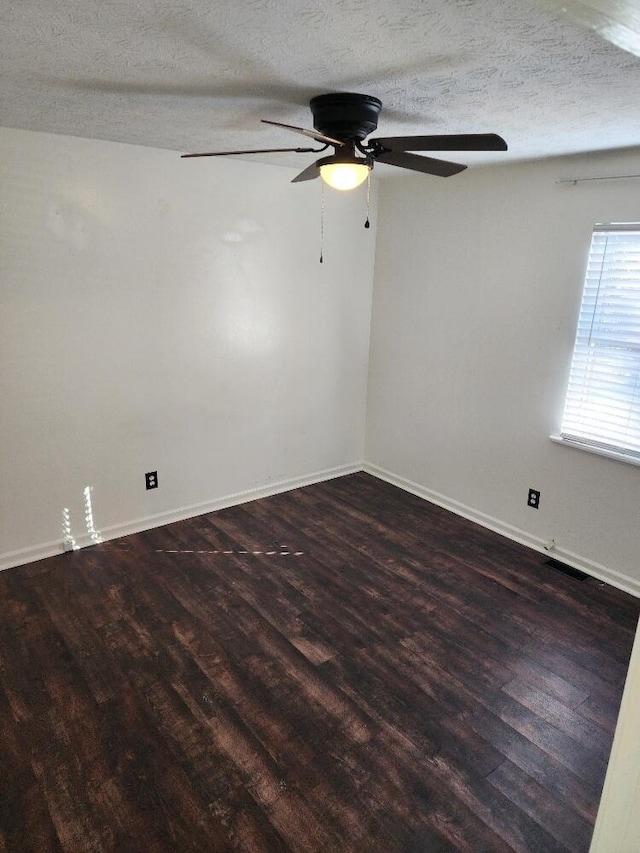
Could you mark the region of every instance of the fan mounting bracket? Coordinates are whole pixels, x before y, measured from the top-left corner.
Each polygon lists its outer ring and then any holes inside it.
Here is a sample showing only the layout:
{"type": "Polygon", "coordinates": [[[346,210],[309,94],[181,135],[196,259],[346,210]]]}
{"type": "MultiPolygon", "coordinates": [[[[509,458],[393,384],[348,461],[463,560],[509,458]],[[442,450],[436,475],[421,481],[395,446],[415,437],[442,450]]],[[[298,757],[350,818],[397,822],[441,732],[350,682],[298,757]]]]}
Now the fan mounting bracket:
{"type": "Polygon", "coordinates": [[[377,129],[378,119],[382,104],[380,100],[373,96],[351,93],[331,93],[317,96],[311,99],[310,106],[314,121],[314,128],[324,135],[331,136],[338,139],[353,140],[361,140],[377,129]]]}

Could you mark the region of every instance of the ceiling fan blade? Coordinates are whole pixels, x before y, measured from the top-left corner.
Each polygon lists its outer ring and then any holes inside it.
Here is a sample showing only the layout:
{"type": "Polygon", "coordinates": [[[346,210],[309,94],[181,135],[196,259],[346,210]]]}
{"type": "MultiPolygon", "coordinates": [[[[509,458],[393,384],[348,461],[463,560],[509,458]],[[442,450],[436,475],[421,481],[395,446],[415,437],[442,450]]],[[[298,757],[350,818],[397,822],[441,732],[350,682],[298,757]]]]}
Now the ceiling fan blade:
{"type": "Polygon", "coordinates": [[[392,151],[502,151],[507,150],[507,143],[499,135],[492,133],[482,134],[459,134],[377,138],[369,140],[369,145],[374,147],[381,146],[392,151]]]}
{"type": "Polygon", "coordinates": [[[317,161],[311,164],[300,173],[291,181],[292,183],[312,180],[319,177],[320,173],[318,168],[317,161]]]}
{"type": "Polygon", "coordinates": [[[278,122],[262,119],[261,121],[264,123],[285,129],[294,132],[299,133],[323,143],[335,146],[343,146],[344,142],[322,134],[314,130],[310,130],[278,122]]]}
{"type": "Polygon", "coordinates": [[[193,153],[180,155],[182,159],[191,158],[204,157],[228,156],[250,154],[273,153],[291,152],[300,153],[316,153],[324,149],[306,148],[298,147],[296,148],[285,148],[261,149],[215,152],[193,153]]]}
{"type": "Polygon", "coordinates": [[[468,167],[465,165],[404,152],[384,152],[379,155],[375,155],[375,161],[416,171],[443,177],[451,176],[460,172],[468,167]]]}

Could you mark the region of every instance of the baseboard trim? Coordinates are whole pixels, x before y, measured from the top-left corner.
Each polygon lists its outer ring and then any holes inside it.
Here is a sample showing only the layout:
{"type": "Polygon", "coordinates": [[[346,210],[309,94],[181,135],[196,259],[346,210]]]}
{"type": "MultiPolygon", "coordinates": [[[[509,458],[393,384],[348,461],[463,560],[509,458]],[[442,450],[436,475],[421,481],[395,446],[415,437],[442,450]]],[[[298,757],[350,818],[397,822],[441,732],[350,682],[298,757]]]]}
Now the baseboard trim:
{"type": "Polygon", "coordinates": [[[556,545],[551,552],[544,549],[545,541],[509,524],[429,489],[417,483],[395,474],[366,461],[361,468],[367,473],[456,514],[541,553],[550,555],[565,563],[621,590],[640,598],[640,582],[623,574],[556,545]]]}
{"type": "MultiPolygon", "coordinates": [[[[230,494],[216,499],[186,506],[100,529],[99,534],[102,541],[107,541],[237,505],[350,474],[363,470],[363,463],[359,462],[322,470],[306,475],[287,479],[230,494]]],[[[0,571],[65,553],[63,540],[59,539],[14,551],[0,554],[0,571]]],[[[75,537],[75,543],[78,549],[96,544],[96,540],[89,535],[75,537]]]]}
{"type": "MultiPolygon", "coordinates": [[[[522,530],[369,462],[358,462],[315,472],[311,474],[279,481],[234,493],[215,499],[140,518],[99,530],[102,541],[107,541],[226,508],[361,471],[382,480],[543,554],[549,554],[565,563],[613,586],[640,598],[640,582],[623,574],[556,545],[551,552],[544,550],[545,541],[522,530]]],[[[59,539],[14,551],[0,554],[0,571],[34,562],[64,553],[63,540],[59,539]]],[[[75,543],[78,548],[84,548],[97,543],[87,534],[76,538],[75,543]]]]}

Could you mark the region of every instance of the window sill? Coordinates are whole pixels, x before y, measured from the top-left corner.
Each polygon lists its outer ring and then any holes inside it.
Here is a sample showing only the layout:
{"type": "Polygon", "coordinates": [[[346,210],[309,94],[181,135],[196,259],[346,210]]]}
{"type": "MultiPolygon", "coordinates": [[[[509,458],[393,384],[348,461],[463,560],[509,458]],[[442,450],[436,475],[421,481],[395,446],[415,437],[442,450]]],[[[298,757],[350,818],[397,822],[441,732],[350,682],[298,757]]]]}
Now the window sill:
{"type": "Polygon", "coordinates": [[[564,438],[561,435],[553,434],[548,437],[553,441],[564,446],[587,452],[633,465],[640,466],[640,459],[625,454],[593,446],[564,438]]]}

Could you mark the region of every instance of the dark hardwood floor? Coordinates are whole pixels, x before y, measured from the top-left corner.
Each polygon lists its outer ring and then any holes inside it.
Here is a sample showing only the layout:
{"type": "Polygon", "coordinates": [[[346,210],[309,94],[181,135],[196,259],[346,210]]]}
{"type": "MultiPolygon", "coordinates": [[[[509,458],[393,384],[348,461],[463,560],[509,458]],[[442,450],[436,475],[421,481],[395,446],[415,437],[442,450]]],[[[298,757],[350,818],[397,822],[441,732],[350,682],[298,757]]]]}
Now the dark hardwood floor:
{"type": "Polygon", "coordinates": [[[580,582],[542,564],[542,556],[364,474],[356,474],[0,573],[0,851],[153,853],[163,851],[295,851],[310,853],[564,851],[587,853],[613,735],[640,601],[591,579],[580,582]]]}

